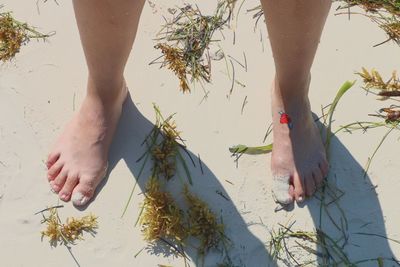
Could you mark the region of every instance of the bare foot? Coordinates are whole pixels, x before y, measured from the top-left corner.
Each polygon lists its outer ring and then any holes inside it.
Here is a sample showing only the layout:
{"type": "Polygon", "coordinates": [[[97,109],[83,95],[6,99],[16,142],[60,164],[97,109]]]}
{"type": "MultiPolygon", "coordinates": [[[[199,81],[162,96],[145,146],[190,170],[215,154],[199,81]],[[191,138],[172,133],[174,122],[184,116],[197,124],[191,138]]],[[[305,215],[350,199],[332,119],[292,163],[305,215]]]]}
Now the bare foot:
{"type": "Polygon", "coordinates": [[[68,201],[72,199],[73,204],[78,206],[87,204],[92,197],[97,186],[106,174],[109,147],[112,141],[113,136],[122,111],[122,105],[127,95],[127,89],[123,80],[112,84],[107,90],[98,90],[90,81],[88,84],[88,92],[79,111],[74,116],[65,129],[57,141],[48,157],[47,163],[48,173],[48,180],[53,190],[58,194],[60,199],[64,201],[68,201]]]}
{"type": "Polygon", "coordinates": [[[274,181],[273,192],[276,202],[285,205],[292,203],[293,201],[302,202],[305,198],[313,195],[319,185],[323,182],[323,178],[328,174],[328,163],[326,158],[325,149],[318,129],[313,120],[309,102],[307,96],[308,92],[309,82],[302,88],[290,88],[291,94],[285,93],[275,81],[272,87],[273,138],[273,147],[271,164],[271,168],[274,181]],[[293,89],[298,91],[293,93],[293,89]]]}

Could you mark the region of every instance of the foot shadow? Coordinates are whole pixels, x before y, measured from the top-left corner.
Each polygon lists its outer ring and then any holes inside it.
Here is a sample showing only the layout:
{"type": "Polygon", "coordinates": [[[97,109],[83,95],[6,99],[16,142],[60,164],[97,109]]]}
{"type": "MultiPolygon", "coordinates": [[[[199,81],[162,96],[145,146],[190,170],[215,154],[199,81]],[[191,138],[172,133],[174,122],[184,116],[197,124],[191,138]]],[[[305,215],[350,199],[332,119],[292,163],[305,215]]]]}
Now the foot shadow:
{"type": "MultiPolygon", "coordinates": [[[[244,220],[232,202],[225,199],[215,192],[218,191],[229,198],[223,187],[209,168],[202,162],[202,170],[198,167],[188,164],[193,180],[193,185],[190,189],[194,193],[206,201],[214,212],[223,217],[226,228],[226,234],[234,245],[230,252],[230,257],[235,266],[275,266],[270,257],[266,249],[265,244],[250,232],[244,220]]],[[[124,105],[122,116],[110,151],[109,162],[109,172],[112,171],[120,160],[124,160],[133,176],[137,178],[143,162],[136,162],[146,149],[141,144],[154,125],[142,115],[133,102],[129,95],[124,105]]],[[[210,256],[205,259],[205,266],[216,266],[223,261],[223,257],[220,252],[210,252],[210,256]]],[[[150,173],[150,163],[148,165],[138,181],[139,188],[143,192],[150,173]]],[[[193,263],[196,264],[197,252],[193,249],[187,249],[185,251],[193,263]]],[[[168,182],[168,188],[172,191],[180,181],[176,177],[170,182],[168,182]]],[[[156,247],[154,251],[155,255],[166,254],[167,257],[169,252],[163,253],[163,247],[156,247]]],[[[195,153],[188,151],[194,162],[198,165],[199,160],[195,153]]],[[[190,159],[186,156],[186,160],[189,164],[190,159]]],[[[99,187],[100,191],[106,180],[99,187]]],[[[175,191],[171,193],[180,193],[175,191]]],[[[181,199],[177,199],[178,203],[181,199]]]]}
{"type": "MultiPolygon", "coordinates": [[[[384,266],[400,266],[400,264],[395,262],[396,258],[390,247],[389,241],[383,237],[387,237],[384,216],[375,190],[375,186],[368,175],[364,176],[364,169],[356,160],[337,137],[333,136],[331,140],[330,151],[330,170],[328,178],[328,183],[332,191],[326,190],[326,198],[327,210],[323,208],[321,213],[321,201],[315,198],[321,198],[321,195],[317,193],[316,197],[310,200],[305,203],[311,214],[316,228],[322,229],[325,234],[331,238],[338,241],[339,250],[344,251],[347,258],[353,263],[358,263],[353,266],[381,266],[377,260],[363,261],[369,259],[376,259],[380,257],[385,261],[384,266]]],[[[331,253],[334,258],[339,259],[340,252],[336,253],[331,253]]],[[[321,258],[318,264],[322,266],[326,265],[321,258]]],[[[323,247],[319,247],[318,251],[322,253],[325,251],[323,247]]],[[[349,266],[342,262],[339,266],[349,266]]]]}

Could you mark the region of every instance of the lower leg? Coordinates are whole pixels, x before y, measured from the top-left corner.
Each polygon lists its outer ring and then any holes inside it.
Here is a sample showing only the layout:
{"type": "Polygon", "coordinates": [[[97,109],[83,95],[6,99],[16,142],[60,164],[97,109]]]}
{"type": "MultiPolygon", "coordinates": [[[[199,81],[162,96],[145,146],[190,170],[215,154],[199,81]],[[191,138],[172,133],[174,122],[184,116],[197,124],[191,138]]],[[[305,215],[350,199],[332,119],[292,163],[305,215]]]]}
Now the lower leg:
{"type": "Polygon", "coordinates": [[[72,198],[75,205],[85,205],[92,196],[95,189],[105,174],[109,147],[121,113],[122,105],[127,93],[123,76],[124,68],[134,41],[139,19],[144,0],[74,0],[74,7],[79,30],[88,68],[88,76],[87,93],[79,112],[75,115],[57,141],[48,158],[47,164],[49,181],[54,191],[58,193],[62,200],[67,201],[72,198]]]}
{"type": "Polygon", "coordinates": [[[271,0],[262,0],[269,36],[275,62],[276,72],[276,76],[279,86],[287,96],[307,94],[308,93],[293,89],[300,85],[307,86],[309,78],[310,71],[317,49],[325,22],[331,6],[331,0],[281,0],[277,1],[271,0]]]}
{"type": "Polygon", "coordinates": [[[310,80],[310,71],[317,49],[321,35],[331,4],[331,0],[262,0],[263,6],[276,69],[276,75],[272,90],[272,100],[274,147],[272,155],[271,168],[275,180],[274,191],[276,200],[283,204],[288,204],[294,200],[301,201],[307,196],[311,196],[328,172],[328,166],[323,145],[317,129],[313,122],[308,97],[308,91],[310,80]],[[280,120],[283,112],[287,114],[293,119],[293,127],[289,127],[280,120]]]}
{"type": "Polygon", "coordinates": [[[89,76],[88,83],[93,85],[94,88],[88,87],[88,94],[93,93],[107,96],[108,94],[112,95],[114,90],[113,86],[119,85],[122,87],[124,69],[134,41],[141,12],[144,0],[74,0],[74,9],[87,64],[89,76]]]}

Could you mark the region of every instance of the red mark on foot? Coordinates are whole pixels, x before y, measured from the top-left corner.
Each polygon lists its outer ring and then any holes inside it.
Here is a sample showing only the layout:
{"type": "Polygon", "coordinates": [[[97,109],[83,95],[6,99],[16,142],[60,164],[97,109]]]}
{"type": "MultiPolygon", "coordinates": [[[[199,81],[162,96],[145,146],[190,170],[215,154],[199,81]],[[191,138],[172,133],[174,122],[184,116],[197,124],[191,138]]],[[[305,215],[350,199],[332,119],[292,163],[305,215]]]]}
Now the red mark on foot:
{"type": "Polygon", "coordinates": [[[287,113],[281,112],[279,112],[280,116],[280,123],[283,124],[288,124],[288,125],[291,130],[292,126],[292,121],[290,117],[287,113]]]}

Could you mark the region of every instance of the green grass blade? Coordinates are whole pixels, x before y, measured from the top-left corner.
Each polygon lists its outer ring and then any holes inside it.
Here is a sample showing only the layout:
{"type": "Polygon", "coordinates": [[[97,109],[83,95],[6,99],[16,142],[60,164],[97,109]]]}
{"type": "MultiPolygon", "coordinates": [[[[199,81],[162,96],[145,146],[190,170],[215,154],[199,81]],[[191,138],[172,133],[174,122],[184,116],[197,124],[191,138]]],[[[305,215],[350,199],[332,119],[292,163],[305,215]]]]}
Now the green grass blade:
{"type": "Polygon", "coordinates": [[[242,144],[234,146],[230,148],[229,147],[229,151],[234,154],[244,154],[253,155],[266,154],[272,152],[272,146],[274,145],[270,144],[265,146],[251,147],[249,147],[245,145],[240,145],[242,144]]]}

